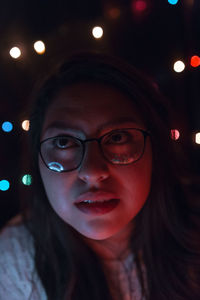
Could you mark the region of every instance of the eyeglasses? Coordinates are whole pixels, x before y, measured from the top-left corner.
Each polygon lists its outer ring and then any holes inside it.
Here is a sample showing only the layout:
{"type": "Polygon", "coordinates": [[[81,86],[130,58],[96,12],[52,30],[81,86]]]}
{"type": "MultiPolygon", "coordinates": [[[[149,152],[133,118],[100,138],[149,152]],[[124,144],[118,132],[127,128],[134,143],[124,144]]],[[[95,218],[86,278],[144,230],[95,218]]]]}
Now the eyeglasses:
{"type": "Polygon", "coordinates": [[[40,155],[43,161],[47,168],[53,171],[58,172],[67,172],[72,171],[78,168],[81,164],[85,154],[86,142],[97,141],[104,157],[107,161],[113,164],[120,165],[127,165],[135,162],[139,160],[142,156],[144,152],[146,139],[147,136],[150,135],[149,132],[136,128],[124,128],[111,131],[98,138],[94,138],[83,140],[73,137],[69,135],[62,135],[49,138],[43,140],[40,144],[40,155]]]}

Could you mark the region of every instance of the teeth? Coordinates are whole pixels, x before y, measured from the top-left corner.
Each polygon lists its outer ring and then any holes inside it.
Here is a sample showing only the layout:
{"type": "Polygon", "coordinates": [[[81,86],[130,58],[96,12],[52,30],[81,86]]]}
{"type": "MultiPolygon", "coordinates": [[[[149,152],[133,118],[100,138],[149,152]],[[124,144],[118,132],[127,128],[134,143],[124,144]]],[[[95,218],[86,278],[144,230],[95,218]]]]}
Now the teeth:
{"type": "Polygon", "coordinates": [[[82,202],[87,203],[93,203],[95,201],[89,200],[85,200],[82,202]]]}
{"type": "Polygon", "coordinates": [[[99,202],[100,203],[108,201],[109,200],[96,201],[88,200],[84,200],[83,203],[92,203],[99,202]]]}

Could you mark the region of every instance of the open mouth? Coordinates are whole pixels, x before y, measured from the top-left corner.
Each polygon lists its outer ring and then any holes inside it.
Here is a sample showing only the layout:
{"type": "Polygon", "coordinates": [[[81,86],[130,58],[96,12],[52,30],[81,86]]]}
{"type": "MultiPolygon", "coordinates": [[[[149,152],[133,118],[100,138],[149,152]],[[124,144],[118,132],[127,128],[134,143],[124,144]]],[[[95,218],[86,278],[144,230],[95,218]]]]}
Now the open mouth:
{"type": "Polygon", "coordinates": [[[75,204],[78,209],[85,213],[98,214],[104,214],[109,212],[113,210],[118,204],[119,203],[119,199],[109,199],[111,200],[95,201],[89,200],[85,200],[81,202],[75,204]]]}

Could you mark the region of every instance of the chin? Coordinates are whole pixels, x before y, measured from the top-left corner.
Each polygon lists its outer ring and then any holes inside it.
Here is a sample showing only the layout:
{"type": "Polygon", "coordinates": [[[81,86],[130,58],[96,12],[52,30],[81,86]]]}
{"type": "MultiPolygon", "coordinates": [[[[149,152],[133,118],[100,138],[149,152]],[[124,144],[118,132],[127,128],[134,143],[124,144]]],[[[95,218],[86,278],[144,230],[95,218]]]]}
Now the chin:
{"type": "Polygon", "coordinates": [[[115,236],[117,236],[118,232],[122,231],[119,229],[114,230],[114,229],[112,230],[98,230],[87,232],[89,231],[85,232],[81,231],[80,233],[80,231],[78,232],[86,238],[94,240],[105,240],[111,238],[115,236]]]}

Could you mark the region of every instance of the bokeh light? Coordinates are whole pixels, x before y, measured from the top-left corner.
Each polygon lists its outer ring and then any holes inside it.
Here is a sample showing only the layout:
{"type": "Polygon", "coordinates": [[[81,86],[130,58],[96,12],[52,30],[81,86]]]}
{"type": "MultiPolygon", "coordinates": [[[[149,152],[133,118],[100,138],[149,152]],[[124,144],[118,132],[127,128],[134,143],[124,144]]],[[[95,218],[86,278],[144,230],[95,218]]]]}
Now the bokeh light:
{"type": "Polygon", "coordinates": [[[0,190],[2,191],[6,191],[10,188],[10,184],[8,180],[0,180],[0,190]]]}
{"type": "Polygon", "coordinates": [[[195,143],[200,145],[200,132],[199,132],[195,134],[195,143]]]}
{"type": "Polygon", "coordinates": [[[38,41],[34,43],[34,47],[35,51],[39,54],[44,54],[45,52],[45,46],[44,42],[40,41],[38,41]]]}
{"type": "Polygon", "coordinates": [[[103,31],[102,27],[98,26],[95,26],[92,31],[93,36],[97,39],[100,39],[103,35],[103,31]]]}
{"type": "Polygon", "coordinates": [[[12,131],[13,127],[12,123],[8,121],[4,121],[6,122],[3,122],[2,126],[2,130],[5,132],[9,132],[12,131]]]}
{"type": "Polygon", "coordinates": [[[112,7],[106,10],[106,14],[109,18],[114,19],[116,19],[120,16],[121,12],[119,8],[117,7],[112,7]]]}
{"type": "Polygon", "coordinates": [[[144,12],[147,8],[147,2],[144,0],[133,0],[132,3],[132,9],[134,13],[140,13],[144,12]]]}
{"type": "Polygon", "coordinates": [[[30,126],[30,121],[28,120],[24,120],[22,123],[22,129],[26,131],[28,131],[30,126]]]}
{"type": "Polygon", "coordinates": [[[194,4],[194,0],[185,0],[186,5],[191,6],[195,5],[194,4]]]}
{"type": "Polygon", "coordinates": [[[15,59],[19,58],[21,55],[21,51],[18,47],[14,47],[10,49],[12,50],[9,51],[11,57],[15,59]]]}
{"type": "Polygon", "coordinates": [[[196,55],[195,55],[191,57],[191,59],[190,63],[192,67],[196,67],[200,66],[200,57],[196,55]]]}
{"type": "Polygon", "coordinates": [[[178,140],[180,136],[180,134],[179,130],[175,129],[171,129],[171,133],[170,131],[171,135],[171,139],[176,140],[178,140]]]}
{"type": "Polygon", "coordinates": [[[29,174],[25,174],[22,178],[22,182],[23,184],[28,186],[32,184],[32,176],[29,174]]]}
{"type": "Polygon", "coordinates": [[[181,72],[185,69],[185,65],[183,61],[179,60],[180,61],[176,61],[174,64],[173,68],[175,72],[180,73],[181,72]]]}
{"type": "Polygon", "coordinates": [[[168,3],[174,5],[176,5],[178,2],[178,0],[168,0],[168,3]]]}

